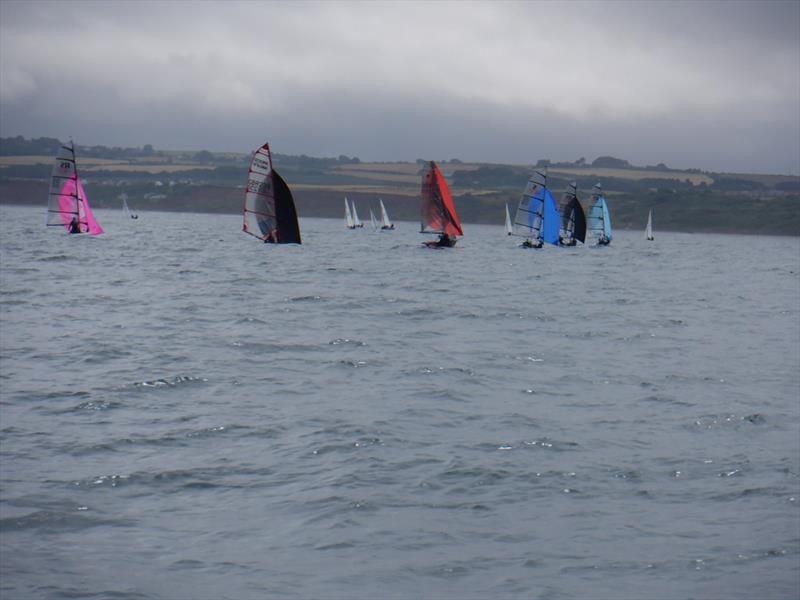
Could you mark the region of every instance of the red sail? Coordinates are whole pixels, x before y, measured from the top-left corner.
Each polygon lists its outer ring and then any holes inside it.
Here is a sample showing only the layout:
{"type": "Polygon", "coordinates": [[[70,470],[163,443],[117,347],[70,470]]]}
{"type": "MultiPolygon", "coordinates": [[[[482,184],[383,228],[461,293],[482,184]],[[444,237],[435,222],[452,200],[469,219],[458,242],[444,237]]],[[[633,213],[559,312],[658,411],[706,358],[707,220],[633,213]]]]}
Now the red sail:
{"type": "Polygon", "coordinates": [[[423,176],[421,194],[421,210],[422,232],[433,233],[445,233],[451,236],[463,236],[461,225],[451,196],[445,180],[435,163],[431,161],[427,170],[423,176]]]}

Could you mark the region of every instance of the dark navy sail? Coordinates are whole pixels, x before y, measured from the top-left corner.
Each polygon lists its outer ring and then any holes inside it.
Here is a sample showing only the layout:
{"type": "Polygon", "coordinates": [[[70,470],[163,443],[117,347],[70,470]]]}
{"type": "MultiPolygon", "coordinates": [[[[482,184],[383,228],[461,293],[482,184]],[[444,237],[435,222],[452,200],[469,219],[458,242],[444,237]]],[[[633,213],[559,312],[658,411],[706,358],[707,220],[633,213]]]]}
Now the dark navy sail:
{"type": "Polygon", "coordinates": [[[585,242],[586,230],[586,218],[581,204],[577,197],[576,183],[570,183],[569,189],[562,198],[560,211],[561,215],[561,228],[560,235],[562,244],[571,246],[575,245],[576,241],[585,242]]]}
{"type": "Polygon", "coordinates": [[[301,244],[301,238],[299,229],[297,213],[291,192],[288,186],[281,176],[273,169],[273,180],[275,199],[276,216],[278,228],[278,243],[290,243],[301,244]]]}

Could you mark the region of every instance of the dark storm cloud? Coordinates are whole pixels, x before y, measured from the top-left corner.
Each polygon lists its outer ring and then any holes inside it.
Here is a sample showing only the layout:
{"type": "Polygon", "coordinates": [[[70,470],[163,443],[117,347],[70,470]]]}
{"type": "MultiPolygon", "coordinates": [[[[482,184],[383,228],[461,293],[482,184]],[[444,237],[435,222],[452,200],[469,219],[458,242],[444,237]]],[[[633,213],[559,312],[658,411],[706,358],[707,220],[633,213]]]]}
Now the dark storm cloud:
{"type": "Polygon", "coordinates": [[[175,148],[248,151],[268,138],[278,152],[318,155],[348,154],[376,160],[439,158],[530,163],[540,158],[565,159],[611,154],[638,163],[737,171],[798,172],[800,157],[800,10],[797,2],[377,3],[90,3],[4,1],[0,5],[0,125],[3,134],[72,136],[81,142],[175,148]]]}

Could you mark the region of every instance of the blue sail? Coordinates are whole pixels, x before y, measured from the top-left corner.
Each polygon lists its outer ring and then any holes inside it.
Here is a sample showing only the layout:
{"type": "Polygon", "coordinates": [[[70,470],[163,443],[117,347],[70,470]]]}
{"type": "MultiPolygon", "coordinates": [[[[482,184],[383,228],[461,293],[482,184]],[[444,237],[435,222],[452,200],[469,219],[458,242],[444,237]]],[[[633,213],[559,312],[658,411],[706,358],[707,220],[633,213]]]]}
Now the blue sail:
{"type": "Polygon", "coordinates": [[[598,183],[594,189],[595,192],[593,196],[595,200],[589,212],[588,219],[590,234],[594,237],[598,238],[599,243],[603,244],[607,244],[612,240],[611,221],[607,205],[601,191],[601,187],[598,183]]]}
{"type": "Polygon", "coordinates": [[[609,241],[613,239],[611,228],[611,221],[607,205],[604,199],[601,197],[602,204],[603,218],[603,227],[604,233],[606,237],[609,241]]]}
{"type": "Polygon", "coordinates": [[[559,245],[559,228],[560,218],[556,203],[548,188],[542,187],[537,187],[535,194],[531,196],[528,203],[527,212],[528,221],[527,226],[531,233],[535,233],[536,238],[555,245],[559,245]]]}
{"type": "Polygon", "coordinates": [[[545,188],[543,220],[543,226],[540,233],[540,237],[544,242],[555,245],[559,245],[559,241],[560,215],[555,200],[549,190],[545,188]]]}

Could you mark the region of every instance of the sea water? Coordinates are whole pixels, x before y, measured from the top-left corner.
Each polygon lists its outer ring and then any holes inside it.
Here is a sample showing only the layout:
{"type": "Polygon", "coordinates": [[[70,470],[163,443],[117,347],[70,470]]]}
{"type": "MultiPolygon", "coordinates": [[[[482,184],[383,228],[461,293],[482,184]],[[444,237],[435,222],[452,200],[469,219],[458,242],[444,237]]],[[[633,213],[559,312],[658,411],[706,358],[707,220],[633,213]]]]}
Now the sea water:
{"type": "Polygon", "coordinates": [[[423,249],[417,223],[399,223],[396,231],[346,230],[341,221],[301,219],[303,246],[268,246],[241,232],[241,216],[145,212],[135,221],[116,211],[95,211],[107,233],[99,237],[75,236],[44,226],[44,209],[4,206],[0,242],[0,586],[1,598],[247,599],[252,598],[749,598],[797,598],[800,583],[800,238],[660,233],[649,243],[642,232],[617,231],[610,247],[521,249],[501,226],[464,225],[465,235],[454,249],[423,249]]]}

